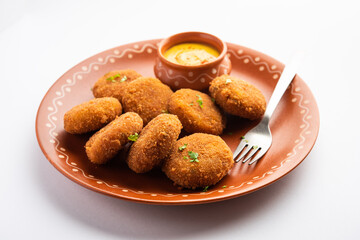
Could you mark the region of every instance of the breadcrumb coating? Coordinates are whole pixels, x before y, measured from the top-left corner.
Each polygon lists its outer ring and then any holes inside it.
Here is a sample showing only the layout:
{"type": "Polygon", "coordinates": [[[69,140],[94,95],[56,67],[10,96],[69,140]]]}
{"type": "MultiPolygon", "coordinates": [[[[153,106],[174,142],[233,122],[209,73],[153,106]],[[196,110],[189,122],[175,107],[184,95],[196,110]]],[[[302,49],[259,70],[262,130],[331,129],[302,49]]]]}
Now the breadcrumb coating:
{"type": "Polygon", "coordinates": [[[98,164],[103,164],[114,157],[129,141],[128,137],[136,133],[140,133],[142,129],[143,125],[143,121],[138,114],[132,112],[128,112],[118,117],[103,128],[94,134],[88,141],[85,146],[87,156],[91,162],[98,164]]]}
{"type": "Polygon", "coordinates": [[[116,98],[108,97],[102,98],[96,98],[78,105],[73,108],[64,114],[64,130],[72,134],[80,134],[89,132],[97,130],[101,128],[111,121],[115,119],[122,111],[122,107],[120,103],[116,98]]]}
{"type": "Polygon", "coordinates": [[[129,83],[125,89],[124,95],[122,101],[125,113],[129,111],[138,113],[143,120],[145,126],[152,119],[158,115],[162,113],[167,112],[167,107],[169,99],[173,92],[168,86],[164,84],[159,80],[155,78],[147,77],[141,77],[129,83]]]}
{"type": "Polygon", "coordinates": [[[165,160],[162,168],[165,173],[173,182],[182,187],[195,189],[196,188],[210,186],[215,184],[221,180],[229,171],[233,167],[234,163],[231,150],[223,140],[218,136],[201,133],[196,133],[180,139],[177,142],[174,149],[169,158],[165,160]],[[194,156],[196,156],[197,161],[194,160],[194,156]]]}
{"type": "Polygon", "coordinates": [[[216,102],[224,111],[230,114],[253,120],[256,119],[261,118],[265,112],[266,108],[266,101],[264,96],[259,89],[249,83],[234,77],[227,75],[223,75],[211,80],[209,90],[216,102]]]}
{"type": "Polygon", "coordinates": [[[169,155],[172,150],[181,131],[182,127],[181,123],[176,115],[169,114],[160,114],[149,122],[147,126],[143,129],[137,141],[132,144],[127,160],[128,166],[134,171],[138,173],[143,173],[151,170],[156,166],[160,165],[162,160],[169,155]]]}
{"type": "Polygon", "coordinates": [[[94,85],[92,89],[93,93],[93,94],[96,98],[107,97],[112,97],[117,98],[121,103],[124,92],[124,88],[125,89],[128,83],[140,77],[142,77],[142,75],[133,70],[127,69],[125,70],[118,70],[112,71],[106,74],[100,78],[99,79],[94,85]]]}
{"type": "Polygon", "coordinates": [[[215,105],[210,96],[202,92],[190,89],[180,89],[173,94],[170,98],[168,109],[169,109],[169,112],[178,116],[185,130],[190,133],[194,133],[199,132],[212,134],[217,135],[221,135],[226,125],[226,120],[224,116],[221,112],[219,108],[215,105]]]}

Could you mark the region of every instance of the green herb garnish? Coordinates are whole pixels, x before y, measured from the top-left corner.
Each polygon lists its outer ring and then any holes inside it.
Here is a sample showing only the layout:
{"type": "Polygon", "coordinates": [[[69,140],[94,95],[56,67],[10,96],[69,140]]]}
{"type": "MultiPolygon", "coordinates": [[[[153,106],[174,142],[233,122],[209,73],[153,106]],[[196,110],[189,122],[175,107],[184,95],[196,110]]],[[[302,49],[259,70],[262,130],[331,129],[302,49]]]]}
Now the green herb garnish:
{"type": "Polygon", "coordinates": [[[192,162],[199,162],[198,157],[198,153],[192,151],[188,151],[188,154],[191,160],[189,161],[192,162]]]}
{"type": "Polygon", "coordinates": [[[255,145],[251,148],[256,149],[259,147],[256,145],[255,145]]]}
{"type": "Polygon", "coordinates": [[[248,143],[248,139],[247,141],[243,135],[241,138],[242,139],[243,139],[245,143],[248,143]]]}
{"type": "Polygon", "coordinates": [[[201,108],[203,108],[203,100],[200,95],[196,95],[198,98],[199,99],[195,102],[199,102],[198,103],[201,108]]]}
{"type": "Polygon", "coordinates": [[[162,110],[162,114],[163,113],[169,114],[168,110],[162,110]]]}
{"type": "Polygon", "coordinates": [[[232,82],[232,80],[230,79],[226,79],[225,85],[226,83],[226,85],[232,82]]]}
{"type": "Polygon", "coordinates": [[[215,102],[215,98],[211,98],[212,102],[216,103],[215,102]]]}
{"type": "MultiPolygon", "coordinates": [[[[120,74],[116,74],[116,75],[110,77],[106,79],[107,81],[116,82],[116,80],[115,79],[120,77],[120,74]]],[[[125,78],[124,82],[126,80],[125,78]]]]}
{"type": "Polygon", "coordinates": [[[127,76],[125,76],[120,80],[120,84],[121,83],[127,80],[127,76]]]}
{"type": "Polygon", "coordinates": [[[206,186],[203,190],[203,192],[207,192],[207,191],[209,187],[210,186],[206,186]]]}
{"type": "Polygon", "coordinates": [[[192,106],[193,106],[193,102],[192,102],[187,105],[192,106]]]}
{"type": "Polygon", "coordinates": [[[188,157],[187,156],[183,156],[183,159],[188,159],[188,157]]]}
{"type": "Polygon", "coordinates": [[[137,140],[139,137],[138,133],[136,133],[134,134],[129,136],[128,139],[129,140],[134,142],[137,141],[137,140]]]}
{"type": "Polygon", "coordinates": [[[228,185],[223,185],[222,188],[226,188],[227,186],[228,185]]]}
{"type": "Polygon", "coordinates": [[[179,150],[182,151],[186,148],[188,144],[184,144],[183,146],[179,147],[179,150]]]}

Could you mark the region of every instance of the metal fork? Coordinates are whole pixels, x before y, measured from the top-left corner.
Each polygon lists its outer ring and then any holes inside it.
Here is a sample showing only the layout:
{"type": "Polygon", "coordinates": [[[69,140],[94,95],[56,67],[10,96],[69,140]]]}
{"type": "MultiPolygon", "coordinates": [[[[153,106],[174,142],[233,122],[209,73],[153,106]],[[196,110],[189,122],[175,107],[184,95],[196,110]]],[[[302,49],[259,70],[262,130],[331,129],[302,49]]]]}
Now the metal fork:
{"type": "MultiPolygon", "coordinates": [[[[267,152],[270,147],[272,143],[272,137],[271,132],[269,126],[269,122],[272,115],[274,111],[286,90],[294,78],[296,74],[295,67],[296,64],[291,64],[285,67],[269,101],[267,108],[263,117],[260,123],[252,129],[244,136],[242,137],[240,142],[233,155],[235,162],[239,162],[244,158],[243,163],[246,163],[248,160],[253,159],[249,162],[249,166],[250,165],[257,161],[267,152]]],[[[292,62],[294,62],[294,58],[292,62]]]]}

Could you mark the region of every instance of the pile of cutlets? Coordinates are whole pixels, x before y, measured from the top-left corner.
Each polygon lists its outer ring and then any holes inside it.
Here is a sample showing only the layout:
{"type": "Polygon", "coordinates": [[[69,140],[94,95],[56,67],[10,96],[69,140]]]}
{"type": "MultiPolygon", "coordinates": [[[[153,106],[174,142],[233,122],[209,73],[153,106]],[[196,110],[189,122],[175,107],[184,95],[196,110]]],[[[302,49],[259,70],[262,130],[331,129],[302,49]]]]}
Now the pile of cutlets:
{"type": "Polygon", "coordinates": [[[120,161],[118,154],[125,146],[132,142],[126,158],[127,166],[136,173],[144,173],[160,167],[170,180],[181,187],[194,189],[207,187],[216,184],[227,174],[234,164],[231,151],[227,144],[219,137],[226,127],[226,118],[225,113],[252,120],[262,118],[266,108],[266,101],[261,91],[249,83],[237,78],[227,75],[218,76],[210,82],[209,94],[190,89],[180,89],[174,92],[159,80],[151,77],[145,77],[133,70],[116,70],[106,74],[97,81],[92,88],[94,99],[80,104],[67,111],[64,116],[64,128],[67,133],[74,134],[94,133],[85,144],[85,150],[89,160],[95,164],[105,164],[109,161],[120,161]],[[185,133],[185,137],[179,138],[181,132],[185,133]]]}

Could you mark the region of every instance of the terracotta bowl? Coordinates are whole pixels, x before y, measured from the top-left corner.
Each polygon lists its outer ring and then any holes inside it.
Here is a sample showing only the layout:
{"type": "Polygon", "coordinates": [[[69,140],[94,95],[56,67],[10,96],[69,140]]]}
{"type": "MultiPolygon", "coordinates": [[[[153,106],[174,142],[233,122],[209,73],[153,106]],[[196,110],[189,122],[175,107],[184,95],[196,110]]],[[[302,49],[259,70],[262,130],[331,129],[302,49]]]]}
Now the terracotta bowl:
{"type": "Polygon", "coordinates": [[[227,44],[217,37],[207,33],[199,32],[185,32],[183,33],[175,34],[161,41],[157,51],[158,56],[155,61],[154,70],[155,76],[174,90],[182,88],[189,88],[197,90],[203,90],[208,88],[210,81],[214,78],[223,74],[229,74],[232,68],[231,63],[227,55],[227,44]],[[211,46],[218,50],[220,54],[214,61],[199,65],[189,66],[182,65],[171,62],[164,57],[164,54],[166,50],[175,45],[187,42],[203,43],[211,46]]]}

